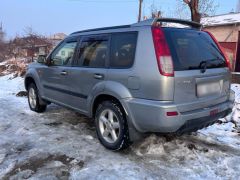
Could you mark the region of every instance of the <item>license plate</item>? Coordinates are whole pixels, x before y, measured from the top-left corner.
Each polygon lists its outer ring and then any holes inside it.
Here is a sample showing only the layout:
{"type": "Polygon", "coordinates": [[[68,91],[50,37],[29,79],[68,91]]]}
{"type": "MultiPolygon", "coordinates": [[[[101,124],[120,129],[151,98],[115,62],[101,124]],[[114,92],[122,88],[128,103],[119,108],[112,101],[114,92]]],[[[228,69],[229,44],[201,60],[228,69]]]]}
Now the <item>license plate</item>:
{"type": "Polygon", "coordinates": [[[219,82],[213,82],[209,83],[205,83],[199,84],[197,86],[197,95],[198,97],[202,97],[211,95],[220,94],[221,92],[221,83],[219,82]]]}

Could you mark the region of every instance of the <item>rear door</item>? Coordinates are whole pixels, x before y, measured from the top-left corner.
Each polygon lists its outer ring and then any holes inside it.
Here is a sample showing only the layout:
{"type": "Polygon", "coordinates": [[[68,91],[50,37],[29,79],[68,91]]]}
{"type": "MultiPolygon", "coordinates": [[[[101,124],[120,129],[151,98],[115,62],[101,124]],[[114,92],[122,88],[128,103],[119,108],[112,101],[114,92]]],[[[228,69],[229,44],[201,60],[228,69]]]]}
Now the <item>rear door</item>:
{"type": "Polygon", "coordinates": [[[217,46],[208,33],[201,31],[190,29],[164,28],[164,30],[171,52],[174,64],[175,77],[174,101],[179,104],[180,103],[188,103],[192,105],[184,110],[184,105],[180,111],[187,111],[202,108],[213,105],[223,102],[227,100],[227,95],[229,91],[230,82],[229,81],[229,71],[227,67],[227,64],[222,53],[217,46]]]}
{"type": "MultiPolygon", "coordinates": [[[[75,98],[71,100],[71,106],[75,108],[80,109],[87,114],[87,101],[88,97],[92,96],[97,84],[100,83],[106,79],[106,71],[107,73],[106,64],[107,60],[109,56],[109,35],[103,34],[105,35],[90,35],[81,37],[81,41],[79,46],[77,54],[74,61],[73,66],[71,69],[71,74],[68,75],[71,80],[71,84],[69,85],[70,91],[74,94],[75,98]]],[[[103,90],[104,86],[99,86],[97,87],[103,90]]]]}

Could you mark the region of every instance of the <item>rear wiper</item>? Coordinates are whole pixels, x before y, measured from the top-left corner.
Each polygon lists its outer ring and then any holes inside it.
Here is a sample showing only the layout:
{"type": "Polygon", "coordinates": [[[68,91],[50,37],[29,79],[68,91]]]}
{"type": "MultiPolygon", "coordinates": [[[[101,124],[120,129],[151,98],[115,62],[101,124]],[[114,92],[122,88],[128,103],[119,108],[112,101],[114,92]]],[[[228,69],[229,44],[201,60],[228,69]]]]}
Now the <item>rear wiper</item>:
{"type": "Polygon", "coordinates": [[[215,65],[211,62],[217,61],[221,61],[221,65],[226,65],[226,64],[225,60],[218,57],[216,58],[214,58],[206,60],[200,62],[199,66],[191,66],[190,65],[189,70],[197,69],[201,69],[201,71],[203,74],[206,70],[208,65],[211,65],[213,67],[219,67],[219,65],[215,65]]]}
{"type": "MultiPolygon", "coordinates": [[[[209,64],[213,65],[213,63],[211,62],[220,61],[221,62],[220,65],[226,65],[226,61],[223,59],[219,57],[215,57],[217,58],[214,58],[206,60],[205,61],[209,64]]],[[[200,62],[200,64],[201,64],[201,63],[200,62]]],[[[216,64],[216,66],[217,66],[217,65],[216,64]]]]}

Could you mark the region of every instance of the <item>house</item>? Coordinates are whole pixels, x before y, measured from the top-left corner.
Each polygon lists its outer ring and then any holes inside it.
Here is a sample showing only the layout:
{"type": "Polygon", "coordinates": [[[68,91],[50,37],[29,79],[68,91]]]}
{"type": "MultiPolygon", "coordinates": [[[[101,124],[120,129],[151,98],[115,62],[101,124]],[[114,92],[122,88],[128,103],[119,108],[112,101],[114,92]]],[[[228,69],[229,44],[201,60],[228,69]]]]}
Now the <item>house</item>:
{"type": "Polygon", "coordinates": [[[53,46],[54,46],[58,45],[67,35],[63,33],[58,33],[54,34],[47,38],[52,42],[53,46]]]}
{"type": "Polygon", "coordinates": [[[240,72],[240,13],[228,13],[230,14],[226,14],[202,18],[201,22],[203,25],[205,30],[206,30],[212,33],[216,38],[225,51],[230,61],[231,67],[233,71],[240,72]]]}

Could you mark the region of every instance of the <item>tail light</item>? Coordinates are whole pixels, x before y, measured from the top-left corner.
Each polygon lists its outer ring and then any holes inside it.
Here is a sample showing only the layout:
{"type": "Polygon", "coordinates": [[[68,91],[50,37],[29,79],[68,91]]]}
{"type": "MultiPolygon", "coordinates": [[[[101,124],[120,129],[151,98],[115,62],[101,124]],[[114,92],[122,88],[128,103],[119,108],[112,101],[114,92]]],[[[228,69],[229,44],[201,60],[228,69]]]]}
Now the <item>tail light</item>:
{"type": "Polygon", "coordinates": [[[230,62],[228,58],[225,53],[224,49],[222,47],[218,42],[214,36],[213,35],[213,34],[208,31],[203,31],[209,34],[210,36],[214,41],[219,49],[222,53],[222,54],[224,57],[226,62],[229,69],[231,70],[230,62]]]}
{"type": "Polygon", "coordinates": [[[152,27],[153,42],[154,42],[155,51],[158,64],[159,71],[162,75],[167,76],[174,76],[174,70],[173,63],[171,55],[164,33],[160,27],[152,27]]]}

